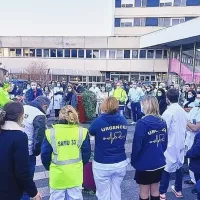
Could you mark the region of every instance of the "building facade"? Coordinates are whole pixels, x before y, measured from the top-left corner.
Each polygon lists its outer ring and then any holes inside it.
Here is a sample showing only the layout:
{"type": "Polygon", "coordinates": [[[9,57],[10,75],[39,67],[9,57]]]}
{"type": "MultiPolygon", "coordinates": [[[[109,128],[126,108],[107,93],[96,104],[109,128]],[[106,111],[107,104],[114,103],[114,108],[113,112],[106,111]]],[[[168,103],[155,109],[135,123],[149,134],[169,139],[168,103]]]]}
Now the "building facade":
{"type": "Polygon", "coordinates": [[[27,73],[27,68],[36,65],[45,65],[51,75],[54,80],[78,81],[84,84],[95,82],[103,83],[107,80],[140,80],[146,82],[160,82],[167,81],[170,61],[169,58],[169,47],[164,45],[144,48],[141,45],[141,36],[170,27],[191,20],[200,16],[200,0],[115,0],[115,10],[113,18],[113,25],[114,35],[109,37],[68,37],[64,36],[56,37],[43,36],[39,37],[8,37],[4,36],[0,37],[0,61],[7,70],[16,77],[20,74],[27,73]]]}

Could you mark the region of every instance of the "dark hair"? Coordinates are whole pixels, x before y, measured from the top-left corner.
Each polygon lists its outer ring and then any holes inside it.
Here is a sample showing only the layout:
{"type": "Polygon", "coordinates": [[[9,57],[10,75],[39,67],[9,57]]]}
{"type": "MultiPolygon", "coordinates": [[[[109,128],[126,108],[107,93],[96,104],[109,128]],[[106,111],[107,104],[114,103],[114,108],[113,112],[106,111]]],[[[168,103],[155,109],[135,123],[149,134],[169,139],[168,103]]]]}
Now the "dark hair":
{"type": "Polygon", "coordinates": [[[190,84],[188,83],[186,83],[185,86],[188,85],[190,88],[190,84]]]}
{"type": "Polygon", "coordinates": [[[194,97],[196,98],[197,94],[196,94],[195,90],[189,90],[188,93],[191,92],[194,97]]]}
{"type": "Polygon", "coordinates": [[[159,90],[161,92],[163,97],[166,97],[166,93],[164,89],[162,88],[158,88],[157,92],[157,94],[159,90]]]}
{"type": "Polygon", "coordinates": [[[18,122],[19,120],[19,116],[20,118],[22,114],[23,116],[24,110],[23,105],[19,102],[10,102],[6,104],[3,108],[3,109],[0,110],[0,125],[4,125],[5,121],[9,121],[18,122]]]}
{"type": "Polygon", "coordinates": [[[168,100],[172,103],[178,103],[179,97],[179,90],[175,89],[169,89],[167,92],[167,96],[168,100]]]}

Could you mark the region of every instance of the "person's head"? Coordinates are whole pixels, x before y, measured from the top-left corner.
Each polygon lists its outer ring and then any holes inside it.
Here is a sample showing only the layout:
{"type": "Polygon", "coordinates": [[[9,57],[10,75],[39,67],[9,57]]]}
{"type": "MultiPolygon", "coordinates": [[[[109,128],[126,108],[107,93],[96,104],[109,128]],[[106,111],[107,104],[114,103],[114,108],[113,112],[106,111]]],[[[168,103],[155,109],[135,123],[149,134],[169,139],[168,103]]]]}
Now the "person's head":
{"type": "Polygon", "coordinates": [[[188,93],[188,99],[191,99],[196,97],[196,92],[193,90],[189,90],[188,93]]]}
{"type": "Polygon", "coordinates": [[[57,82],[57,87],[60,87],[61,86],[60,82],[57,82]]]}
{"type": "Polygon", "coordinates": [[[32,90],[36,90],[37,88],[37,83],[35,82],[31,82],[31,88],[32,90]]]}
{"type": "Polygon", "coordinates": [[[46,113],[48,108],[50,104],[50,100],[46,97],[44,96],[41,96],[37,97],[34,101],[33,99],[33,103],[35,103],[40,106],[42,110],[46,113]]]}
{"type": "Polygon", "coordinates": [[[101,109],[103,113],[106,113],[112,115],[118,112],[119,105],[119,101],[114,97],[109,97],[105,99],[102,104],[101,109]]]}
{"type": "Polygon", "coordinates": [[[141,85],[143,86],[141,87],[143,92],[147,91],[146,90],[146,86],[145,85],[141,85]]]}
{"type": "Polygon", "coordinates": [[[161,88],[160,87],[157,91],[157,95],[158,97],[162,97],[166,96],[165,90],[161,88]]]}
{"type": "Polygon", "coordinates": [[[185,90],[187,93],[190,89],[190,84],[186,83],[188,84],[185,84],[185,90]]]}
{"type": "Polygon", "coordinates": [[[121,87],[121,83],[119,82],[116,83],[116,88],[120,88],[121,87]]]}
{"type": "Polygon", "coordinates": [[[39,84],[37,84],[37,89],[41,89],[41,85],[39,84]]]}
{"type": "Polygon", "coordinates": [[[170,104],[174,103],[178,103],[179,99],[179,91],[175,89],[169,89],[167,92],[166,98],[167,96],[167,102],[170,104]]]}
{"type": "Polygon", "coordinates": [[[197,93],[197,95],[195,101],[195,107],[200,107],[200,93],[197,93]]]}
{"type": "Polygon", "coordinates": [[[190,86],[191,91],[192,90],[196,90],[196,84],[194,83],[193,82],[190,86]]]}
{"type": "Polygon", "coordinates": [[[59,116],[59,120],[61,121],[65,121],[69,124],[79,124],[79,120],[78,115],[76,111],[72,106],[69,105],[64,107],[60,110],[59,116]]]}
{"type": "Polygon", "coordinates": [[[174,89],[174,85],[170,85],[169,88],[170,89],[174,89]]]}
{"type": "Polygon", "coordinates": [[[74,89],[72,85],[68,85],[67,92],[74,92],[74,89]]]}
{"type": "Polygon", "coordinates": [[[132,82],[132,88],[136,89],[137,87],[137,83],[136,82],[132,82]]]}
{"type": "Polygon", "coordinates": [[[143,109],[142,109],[145,115],[152,115],[159,116],[159,106],[157,98],[153,96],[148,96],[148,95],[144,97],[141,104],[143,109]]]}
{"type": "Polygon", "coordinates": [[[31,88],[31,85],[29,84],[28,83],[26,88],[29,89],[31,88]]]}
{"type": "Polygon", "coordinates": [[[44,91],[46,92],[50,92],[50,87],[49,86],[45,86],[44,91]]]}
{"type": "Polygon", "coordinates": [[[160,83],[159,86],[159,88],[165,88],[165,83],[160,83]]]}
{"type": "Polygon", "coordinates": [[[146,85],[146,91],[149,92],[152,90],[152,85],[148,85],[147,87],[146,85]]]}
{"type": "Polygon", "coordinates": [[[103,94],[106,90],[106,89],[103,85],[101,88],[101,92],[103,92],[103,94]]]}
{"type": "Polygon", "coordinates": [[[198,94],[200,91],[200,86],[198,84],[197,89],[198,94]]]}
{"type": "Polygon", "coordinates": [[[0,125],[2,126],[7,121],[12,121],[18,123],[20,125],[22,124],[23,120],[24,110],[23,105],[19,102],[10,102],[6,104],[3,108],[3,109],[0,110],[0,125]]]}

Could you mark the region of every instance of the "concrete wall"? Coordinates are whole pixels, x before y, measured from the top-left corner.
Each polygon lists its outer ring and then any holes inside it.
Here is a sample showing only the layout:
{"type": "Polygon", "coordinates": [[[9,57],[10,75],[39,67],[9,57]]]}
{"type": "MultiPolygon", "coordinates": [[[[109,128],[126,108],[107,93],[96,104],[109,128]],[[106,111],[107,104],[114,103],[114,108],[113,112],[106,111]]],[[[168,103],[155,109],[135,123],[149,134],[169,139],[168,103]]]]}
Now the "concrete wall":
{"type": "Polygon", "coordinates": [[[47,58],[1,58],[1,60],[6,69],[10,69],[16,72],[17,69],[21,72],[22,69],[26,69],[32,62],[40,62],[44,63],[47,67],[47,68],[54,69],[63,69],[84,70],[88,70],[109,71],[116,71],[137,72],[167,72],[167,69],[168,63],[167,59],[158,59],[154,60],[149,59],[127,60],[102,60],[104,59],[99,60],[79,59],[47,58]]]}

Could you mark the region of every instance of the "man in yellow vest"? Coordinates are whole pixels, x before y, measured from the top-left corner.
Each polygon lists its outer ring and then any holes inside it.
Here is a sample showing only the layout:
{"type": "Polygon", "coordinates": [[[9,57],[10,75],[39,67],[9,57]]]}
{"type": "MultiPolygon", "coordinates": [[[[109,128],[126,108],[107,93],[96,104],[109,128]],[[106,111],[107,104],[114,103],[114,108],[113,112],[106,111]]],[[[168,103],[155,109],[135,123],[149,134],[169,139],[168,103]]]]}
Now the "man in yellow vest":
{"type": "Polygon", "coordinates": [[[91,152],[90,142],[88,132],[88,130],[79,126],[78,115],[74,108],[71,106],[66,106],[61,109],[59,116],[60,124],[54,125],[52,129],[48,129],[46,132],[46,136],[42,145],[41,159],[44,166],[49,172],[50,198],[50,200],[83,200],[82,194],[83,174],[83,164],[85,164],[89,161],[91,152]]]}
{"type": "Polygon", "coordinates": [[[1,108],[7,103],[10,101],[9,95],[9,91],[10,93],[13,89],[13,88],[12,84],[8,83],[4,83],[3,87],[0,87],[0,108],[1,108]]]}
{"type": "Polygon", "coordinates": [[[115,97],[119,102],[119,111],[121,115],[123,115],[125,103],[126,103],[127,97],[126,91],[121,87],[121,83],[119,82],[118,83],[117,81],[116,88],[113,93],[113,97],[115,97]]]}

